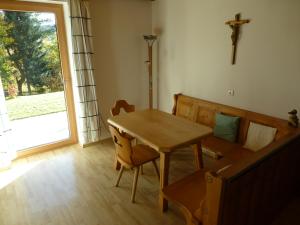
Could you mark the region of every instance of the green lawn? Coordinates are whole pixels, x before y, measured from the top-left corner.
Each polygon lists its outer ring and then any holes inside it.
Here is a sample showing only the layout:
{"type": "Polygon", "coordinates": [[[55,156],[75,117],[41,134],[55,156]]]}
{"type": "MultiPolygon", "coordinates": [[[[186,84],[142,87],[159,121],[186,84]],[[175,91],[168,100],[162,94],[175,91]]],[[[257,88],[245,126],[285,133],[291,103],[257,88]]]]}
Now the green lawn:
{"type": "Polygon", "coordinates": [[[24,118],[41,115],[64,111],[66,110],[64,92],[56,92],[52,93],[42,94],[37,95],[25,96],[18,96],[17,98],[13,99],[6,100],[6,103],[10,120],[12,120],[24,118]]]}

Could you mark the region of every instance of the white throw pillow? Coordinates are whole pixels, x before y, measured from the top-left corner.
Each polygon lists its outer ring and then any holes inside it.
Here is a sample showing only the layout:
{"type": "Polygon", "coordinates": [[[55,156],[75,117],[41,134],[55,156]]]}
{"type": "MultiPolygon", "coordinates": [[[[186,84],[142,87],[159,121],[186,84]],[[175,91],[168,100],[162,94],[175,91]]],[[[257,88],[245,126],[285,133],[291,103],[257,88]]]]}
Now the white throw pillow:
{"type": "Polygon", "coordinates": [[[248,130],[246,142],[244,146],[244,148],[246,148],[256,152],[257,151],[263,148],[268,145],[274,140],[277,130],[278,129],[274,128],[259,124],[251,122],[250,123],[248,130]]]}

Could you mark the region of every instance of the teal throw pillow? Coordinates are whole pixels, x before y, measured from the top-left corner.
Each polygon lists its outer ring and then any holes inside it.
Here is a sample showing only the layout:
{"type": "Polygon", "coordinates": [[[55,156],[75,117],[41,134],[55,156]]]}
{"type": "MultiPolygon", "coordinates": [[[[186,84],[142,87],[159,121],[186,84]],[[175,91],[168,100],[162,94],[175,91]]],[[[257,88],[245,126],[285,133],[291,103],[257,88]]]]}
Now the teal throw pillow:
{"type": "Polygon", "coordinates": [[[231,142],[235,142],[238,131],[240,118],[238,117],[230,116],[219,113],[217,113],[216,116],[216,118],[214,130],[214,136],[227,140],[231,142]]]}

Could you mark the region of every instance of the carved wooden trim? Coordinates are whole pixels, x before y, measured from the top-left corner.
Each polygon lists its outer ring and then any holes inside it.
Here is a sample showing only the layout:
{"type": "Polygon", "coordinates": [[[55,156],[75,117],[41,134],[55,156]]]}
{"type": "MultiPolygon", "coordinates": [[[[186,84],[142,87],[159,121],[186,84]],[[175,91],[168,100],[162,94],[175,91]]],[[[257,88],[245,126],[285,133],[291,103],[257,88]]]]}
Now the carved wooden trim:
{"type": "Polygon", "coordinates": [[[111,109],[110,111],[112,116],[118,115],[119,114],[121,109],[123,108],[127,113],[130,112],[134,112],[135,110],[135,106],[133,105],[128,104],[126,100],[117,100],[115,104],[111,109]]]}

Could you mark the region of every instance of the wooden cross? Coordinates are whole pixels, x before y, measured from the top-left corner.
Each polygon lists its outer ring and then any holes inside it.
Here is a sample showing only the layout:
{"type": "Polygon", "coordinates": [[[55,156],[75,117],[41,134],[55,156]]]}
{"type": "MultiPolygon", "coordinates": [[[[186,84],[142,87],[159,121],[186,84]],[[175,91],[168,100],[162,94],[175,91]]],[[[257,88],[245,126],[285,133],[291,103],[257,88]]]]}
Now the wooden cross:
{"type": "Polygon", "coordinates": [[[241,26],[246,23],[248,23],[251,21],[249,20],[241,20],[240,17],[241,17],[240,13],[239,13],[235,15],[235,20],[231,20],[224,23],[228,25],[229,25],[232,30],[231,38],[232,40],[232,65],[235,64],[236,59],[236,55],[237,45],[239,37],[240,31],[240,26],[241,26]]]}

